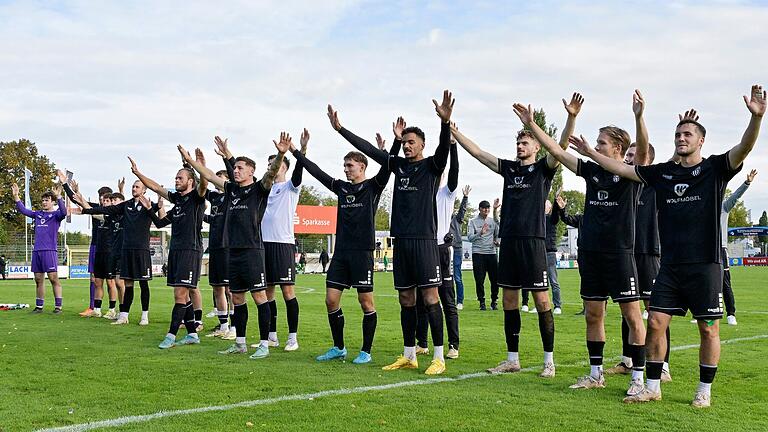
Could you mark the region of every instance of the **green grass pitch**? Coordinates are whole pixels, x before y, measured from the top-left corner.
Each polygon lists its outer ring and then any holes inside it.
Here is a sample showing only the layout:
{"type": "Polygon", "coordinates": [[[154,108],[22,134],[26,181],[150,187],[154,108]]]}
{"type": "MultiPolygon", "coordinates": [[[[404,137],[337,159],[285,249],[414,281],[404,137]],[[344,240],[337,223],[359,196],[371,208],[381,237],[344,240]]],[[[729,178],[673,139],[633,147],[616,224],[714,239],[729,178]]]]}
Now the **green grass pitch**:
{"type": "MultiPolygon", "coordinates": [[[[422,373],[431,359],[419,357],[420,370],[383,372],[381,368],[402,352],[399,309],[390,274],[377,274],[375,297],[379,317],[371,364],[358,366],[348,362],[317,363],[313,358],[331,345],[324,303],[324,278],[319,275],[299,275],[296,286],[301,309],[298,352],[287,353],[278,348],[265,360],[249,360],[247,356],[222,356],[215,353],[229,342],[202,337],[202,344],[161,351],[157,347],[167,330],[173,295],[161,277],[152,281],[151,325],[138,327],[140,305],[137,291],[129,326],[111,326],[107,320],[78,318],[88,301],[88,281],[64,281],[64,315],[53,315],[51,290],[47,286],[46,313],[32,316],[28,311],[0,311],[0,431],[19,431],[75,425],[124,417],[261,400],[266,403],[215,411],[185,413],[106,428],[116,430],[190,431],[219,430],[462,430],[584,431],[597,430],[753,431],[768,430],[768,340],[768,298],[765,293],[768,268],[732,268],[739,326],[721,325],[723,345],[720,367],[713,388],[713,407],[704,411],[689,407],[698,379],[697,329],[686,317],[672,320],[672,346],[681,348],[672,352],[672,382],[663,386],[664,401],[641,406],[625,406],[621,402],[629,378],[608,376],[606,389],[582,391],[567,389],[574,379],[588,371],[583,317],[574,315],[580,308],[577,270],[560,270],[565,313],[556,317],[555,359],[558,375],[550,381],[537,377],[542,357],[536,314],[522,314],[521,364],[534,370],[504,376],[473,375],[505,358],[502,311],[478,311],[471,272],[465,272],[465,309],[460,312],[461,348],[459,360],[448,360],[446,374],[421,386],[412,382],[430,379],[422,373]],[[305,396],[323,390],[357,389],[357,393],[305,396]],[[370,389],[362,388],[403,382],[409,385],[370,389]]],[[[343,297],[349,360],[357,354],[361,341],[361,313],[353,291],[343,297]]],[[[0,303],[34,303],[33,281],[0,281],[0,303]]],[[[618,307],[612,304],[607,309],[606,366],[611,366],[621,350],[618,307]]],[[[279,299],[278,332],[283,343],[287,334],[284,303],[279,299]]],[[[257,336],[256,309],[250,302],[249,343],[257,336]]],[[[205,278],[201,283],[206,312],[210,311],[211,290],[205,278]]],[[[210,330],[216,319],[205,319],[210,330]]]]}

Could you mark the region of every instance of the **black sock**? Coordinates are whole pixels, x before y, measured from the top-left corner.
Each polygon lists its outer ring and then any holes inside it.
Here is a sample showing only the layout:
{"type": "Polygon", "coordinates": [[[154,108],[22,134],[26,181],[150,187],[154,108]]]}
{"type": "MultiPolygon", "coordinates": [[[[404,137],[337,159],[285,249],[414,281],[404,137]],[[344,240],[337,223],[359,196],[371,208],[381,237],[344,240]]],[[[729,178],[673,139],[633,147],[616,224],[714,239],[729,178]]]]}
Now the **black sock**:
{"type": "Polygon", "coordinates": [[[108,305],[109,303],[109,309],[114,309],[116,306],[116,300],[109,300],[108,305]]]}
{"type": "Polygon", "coordinates": [[[267,302],[257,305],[260,340],[268,340],[270,330],[271,308],[271,304],[275,304],[274,300],[273,302],[267,302]]]}
{"type": "Polygon", "coordinates": [[[512,310],[504,310],[504,328],[508,353],[509,352],[518,352],[519,348],[519,335],[521,328],[521,318],[519,309],[514,309],[512,310]]]}
{"type": "Polygon", "coordinates": [[[654,361],[648,360],[646,363],[646,375],[647,379],[652,380],[660,380],[662,372],[663,362],[658,361],[654,361]]]}
{"type": "Polygon", "coordinates": [[[555,328],[552,310],[551,309],[545,312],[538,312],[540,334],[544,352],[553,352],[554,348],[554,344],[555,328]]]}
{"type": "Polygon", "coordinates": [[[130,309],[133,301],[134,295],[134,288],[132,284],[130,285],[126,284],[124,292],[123,301],[120,305],[120,312],[124,312],[126,313],[130,312],[130,309]]]}
{"type": "Polygon", "coordinates": [[[194,309],[193,313],[194,315],[194,320],[197,322],[202,322],[202,315],[203,313],[202,309],[194,309]]]}
{"type": "Polygon", "coordinates": [[[170,327],[168,333],[176,335],[181,324],[184,318],[184,315],[186,311],[185,304],[175,303],[172,310],[171,320],[170,327]]]}
{"type": "Polygon", "coordinates": [[[243,304],[234,306],[234,311],[232,317],[232,325],[236,327],[236,337],[246,337],[246,329],[248,318],[248,310],[247,303],[243,304]]]}
{"type": "Polygon", "coordinates": [[[332,312],[328,313],[328,319],[332,335],[333,343],[336,348],[341,349],[345,348],[343,335],[345,319],[341,308],[340,308],[332,312]]]}
{"type": "Polygon", "coordinates": [[[591,341],[587,340],[586,344],[588,350],[590,365],[595,366],[603,366],[603,353],[605,342],[603,341],[591,341]]]}
{"type": "Polygon", "coordinates": [[[278,330],[276,329],[277,321],[278,309],[276,305],[276,302],[277,301],[273,300],[268,302],[270,310],[269,332],[275,332],[278,330]]]}
{"type": "Polygon", "coordinates": [[[363,344],[361,350],[370,354],[377,324],[377,314],[375,310],[370,312],[364,312],[363,320],[362,324],[363,332],[363,344]]]}
{"type": "Polygon", "coordinates": [[[194,313],[192,303],[191,301],[187,302],[185,306],[184,323],[188,334],[196,333],[197,324],[194,319],[194,313]]]}
{"type": "Polygon", "coordinates": [[[669,326],[668,326],[665,333],[666,341],[667,342],[665,356],[664,361],[668,363],[669,363],[671,345],[670,330],[669,326]]]}
{"type": "MultiPolygon", "coordinates": [[[[102,306],[102,300],[100,299],[94,299],[94,308],[99,308],[99,310],[102,306]]],[[[110,302],[113,303],[115,302],[110,302]]]]}
{"type": "Polygon", "coordinates": [[[149,311],[150,297],[150,293],[148,281],[144,280],[139,281],[140,289],[140,294],[142,311],[149,311]]]}
{"type": "Polygon", "coordinates": [[[421,293],[417,291],[417,303],[416,301],[417,318],[416,335],[417,345],[422,348],[428,348],[429,318],[429,314],[421,293]]]}
{"type": "Polygon", "coordinates": [[[407,306],[401,306],[401,324],[404,346],[409,347],[413,347],[416,343],[415,338],[417,319],[417,311],[415,306],[405,307],[407,306]]]}
{"type": "Polygon", "coordinates": [[[632,357],[632,351],[631,346],[629,342],[629,334],[630,330],[626,318],[622,317],[621,327],[622,343],[622,356],[627,357],[632,357]]]}
{"type": "Polygon", "coordinates": [[[298,329],[299,317],[299,306],[298,299],[295,297],[290,300],[286,301],[286,312],[288,324],[288,333],[297,333],[298,329]]]}
{"type": "Polygon", "coordinates": [[[630,345],[631,349],[631,355],[633,366],[632,364],[632,369],[636,371],[643,371],[646,361],[646,349],[645,345],[630,345]]]}
{"type": "Polygon", "coordinates": [[[431,331],[433,346],[444,346],[444,333],[443,314],[440,302],[432,304],[426,306],[428,314],[431,331]]]}
{"type": "Polygon", "coordinates": [[[717,366],[704,365],[700,364],[700,382],[707,384],[711,384],[714,380],[717,370],[717,366]]]}
{"type": "Polygon", "coordinates": [[[228,320],[228,316],[224,310],[224,313],[220,313],[223,311],[219,311],[218,319],[220,324],[226,324],[228,320]]]}

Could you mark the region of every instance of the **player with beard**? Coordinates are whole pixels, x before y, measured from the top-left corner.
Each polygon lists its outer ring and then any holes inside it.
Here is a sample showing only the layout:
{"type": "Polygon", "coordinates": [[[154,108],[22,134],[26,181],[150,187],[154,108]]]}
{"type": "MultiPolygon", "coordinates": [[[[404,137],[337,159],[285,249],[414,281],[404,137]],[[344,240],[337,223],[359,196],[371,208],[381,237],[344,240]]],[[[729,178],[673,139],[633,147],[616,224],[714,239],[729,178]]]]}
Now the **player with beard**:
{"type": "MultiPolygon", "coordinates": [[[[261,232],[261,222],[265,211],[270,190],[282,163],[283,158],[291,143],[291,137],[283,131],[279,142],[273,141],[278,152],[261,180],[254,178],[255,162],[244,155],[234,159],[231,181],[225,181],[208,168],[181,149],[186,162],[190,165],[205,179],[216,186],[223,189],[228,196],[228,202],[225,214],[225,245],[229,250],[228,271],[229,283],[234,309],[232,323],[236,330],[235,343],[219,354],[247,354],[246,334],[248,315],[248,310],[245,294],[250,292],[257,305],[260,340],[259,346],[249,358],[254,359],[266,358],[269,354],[268,338],[271,313],[266,294],[266,284],[263,242],[261,232]]],[[[220,148],[221,153],[227,156],[231,154],[224,139],[220,148]]]]}
{"type": "Polygon", "coordinates": [[[437,237],[437,220],[436,195],[442,174],[447,164],[450,148],[450,119],[454,103],[451,93],[445,89],[441,104],[433,99],[436,111],[441,120],[440,140],[433,156],[424,158],[425,136],[422,130],[416,127],[407,127],[394,139],[402,142],[404,157],[390,155],[350,132],[341,126],[337,114],[329,104],[328,115],[333,127],[356,148],[381,165],[387,165],[388,169],[395,174],[395,189],[393,194],[391,232],[394,239],[394,284],[397,291],[401,308],[401,323],[404,345],[403,354],[392,364],[385,366],[383,370],[410,369],[418,368],[415,349],[417,320],[416,299],[416,289],[421,290],[428,312],[434,347],[433,361],[424,373],[429,375],[442,374],[445,370],[443,350],[443,317],[438,290],[442,282],[437,237]]]}
{"type": "MultiPolygon", "coordinates": [[[[501,240],[499,255],[499,286],[503,287],[504,330],[507,348],[507,359],[487,371],[491,373],[505,373],[520,371],[519,352],[519,336],[521,328],[520,305],[520,290],[531,292],[538,312],[539,327],[544,353],[544,366],[540,376],[550,378],[555,376],[555,367],[553,358],[555,329],[552,311],[548,296],[548,280],[547,276],[545,203],[555,174],[560,162],[550,154],[537,161],[536,157],[541,145],[541,139],[524,129],[517,134],[516,147],[517,160],[513,161],[498,158],[483,150],[458,130],[452,130],[459,144],[480,162],[504,178],[503,200],[501,210],[499,236],[501,240]]],[[[567,147],[567,137],[574,128],[576,118],[584,101],[579,93],[574,93],[569,104],[563,100],[568,116],[560,146],[567,147]]]]}
{"type": "MultiPolygon", "coordinates": [[[[579,265],[581,277],[581,296],[584,302],[587,331],[586,340],[590,364],[590,374],[579,378],[571,388],[605,388],[602,368],[605,339],[604,319],[605,303],[609,297],[619,304],[622,313],[630,327],[629,341],[632,347],[633,372],[627,395],[639,394],[643,389],[643,369],[645,365],[645,329],[639,304],[639,294],[636,283],[637,277],[633,254],[637,202],[641,189],[640,185],[620,178],[591,162],[584,162],[557,145],[533,120],[533,111],[516,102],[514,109],[524,125],[528,126],[548,151],[568,169],[585,179],[586,189],[583,219],[579,232],[579,265]]],[[[596,151],[623,163],[624,155],[631,141],[627,132],[614,126],[608,126],[600,129],[596,151]]],[[[643,164],[647,155],[648,139],[643,119],[644,101],[637,89],[633,94],[633,110],[636,122],[638,150],[636,158],[643,164]]]]}
{"type": "Polygon", "coordinates": [[[742,169],[743,162],[755,145],[766,108],[766,93],[760,85],[751,88],[751,97],[743,97],[750,114],[750,121],[739,143],[723,154],[703,158],[701,152],[707,131],[696,120],[686,119],[679,122],[675,132],[675,151],[677,160],[649,166],[630,166],[602,155],[590,148],[583,138],[571,137],[571,143],[580,153],[594,160],[610,172],[632,181],[642,183],[656,190],[659,230],[662,254],[660,269],[654,285],[649,306],[648,333],[648,359],[646,387],[640,393],[624,398],[625,403],[647,402],[661,399],[660,381],[666,341],[664,335],[673,315],[685,315],[689,309],[697,321],[700,335],[699,368],[700,381],[692,403],[695,408],[709,407],[711,403],[711,385],[715,376],[720,355],[719,321],[722,317],[722,287],[721,238],[719,218],[727,182],[742,169]]]}
{"type": "Polygon", "coordinates": [[[333,258],[326,279],[326,305],[333,342],[333,346],[325,353],[316,357],[316,361],[326,361],[345,358],[347,354],[344,338],[345,319],[340,303],[344,290],[353,288],[357,290],[359,304],[363,312],[363,342],[359,355],[353,360],[353,364],[364,364],[372,361],[371,352],[377,321],[373,295],[373,254],[375,239],[375,218],[381,194],[389,179],[390,173],[386,165],[382,165],[376,176],[371,179],[366,179],[367,158],[359,152],[350,152],[342,159],[346,181],[333,178],[304,156],[309,135],[305,130],[300,151],[291,146],[291,152],[312,176],[338,196],[336,239],[333,258]]]}

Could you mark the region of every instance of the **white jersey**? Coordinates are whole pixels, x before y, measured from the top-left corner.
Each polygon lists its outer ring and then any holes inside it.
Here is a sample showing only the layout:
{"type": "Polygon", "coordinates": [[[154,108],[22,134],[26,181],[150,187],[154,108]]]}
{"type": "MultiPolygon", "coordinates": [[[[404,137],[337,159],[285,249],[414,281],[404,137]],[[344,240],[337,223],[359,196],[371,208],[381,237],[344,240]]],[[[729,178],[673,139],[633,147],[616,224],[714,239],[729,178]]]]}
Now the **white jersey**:
{"type": "Polygon", "coordinates": [[[437,241],[439,245],[444,243],[444,238],[448,233],[450,229],[451,220],[454,210],[455,201],[457,196],[457,190],[450,191],[447,185],[439,188],[436,194],[437,224],[437,241]]]}
{"type": "Polygon", "coordinates": [[[262,219],[261,226],[262,237],[264,242],[269,242],[294,244],[294,224],[293,222],[299,198],[299,188],[294,186],[290,179],[287,181],[273,184],[268,198],[266,210],[262,219]]]}

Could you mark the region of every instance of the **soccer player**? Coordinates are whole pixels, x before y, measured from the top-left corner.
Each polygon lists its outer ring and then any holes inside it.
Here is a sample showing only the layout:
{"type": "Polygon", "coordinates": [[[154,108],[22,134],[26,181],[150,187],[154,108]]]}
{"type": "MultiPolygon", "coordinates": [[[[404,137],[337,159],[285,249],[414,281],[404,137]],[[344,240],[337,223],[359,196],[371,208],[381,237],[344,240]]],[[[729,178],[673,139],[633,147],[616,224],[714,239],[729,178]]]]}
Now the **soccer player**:
{"type": "Polygon", "coordinates": [[[395,174],[395,189],[393,194],[391,232],[394,239],[394,284],[397,291],[401,308],[401,325],[404,343],[404,352],[395,362],[382,368],[388,370],[419,368],[415,351],[415,340],[417,320],[416,301],[416,290],[420,288],[427,306],[434,347],[433,361],[424,373],[429,375],[442,374],[445,370],[443,350],[443,316],[439,299],[438,287],[442,282],[437,237],[436,195],[442,174],[447,164],[450,148],[450,119],[454,103],[451,93],[445,90],[440,104],[433,99],[436,111],[441,120],[440,140],[433,156],[424,158],[425,136],[422,130],[416,127],[405,127],[394,138],[401,141],[404,157],[392,156],[353,134],[340,125],[337,114],[329,104],[328,111],[332,126],[356,148],[381,165],[386,164],[389,170],[395,174]]]}
{"type": "MultiPolygon", "coordinates": [[[[299,317],[299,304],[295,294],[295,244],[293,218],[297,208],[303,169],[301,164],[297,163],[290,180],[286,180],[286,173],[290,166],[290,159],[283,157],[282,164],[272,185],[265,213],[261,225],[264,247],[267,286],[266,293],[270,306],[271,315],[269,341],[270,348],[280,346],[277,334],[277,308],[274,296],[275,287],[279,285],[285,302],[288,327],[288,337],[284,351],[294,351],[299,348],[297,336],[299,317]]],[[[277,155],[271,155],[268,160],[270,164],[277,155]]],[[[301,134],[300,141],[305,141],[305,134],[301,134]]]]}
{"type": "MultiPolygon", "coordinates": [[[[545,202],[553,179],[560,162],[550,154],[537,161],[536,157],[543,140],[526,129],[517,133],[516,148],[517,160],[513,161],[498,158],[483,150],[460,132],[453,131],[460,145],[479,161],[504,179],[499,236],[501,240],[499,255],[499,285],[503,290],[504,327],[507,349],[507,359],[487,371],[491,373],[505,373],[520,371],[519,352],[519,337],[521,322],[519,305],[521,289],[532,293],[538,316],[540,334],[544,353],[544,366],[540,376],[546,378],[555,377],[555,367],[553,358],[555,329],[553,316],[548,297],[548,289],[546,250],[545,202]]],[[[581,108],[584,99],[578,93],[574,93],[569,104],[563,100],[568,116],[563,137],[567,137],[574,126],[576,116],[581,108]]],[[[567,146],[567,138],[563,138],[560,145],[567,146]]]]}
{"type": "MultiPolygon", "coordinates": [[[[120,305],[120,312],[117,318],[112,324],[117,325],[125,325],[129,323],[129,314],[134,296],[134,281],[140,281],[142,310],[140,325],[148,325],[149,297],[149,290],[148,281],[152,279],[151,257],[149,247],[149,233],[150,225],[153,221],[157,223],[158,205],[147,206],[143,204],[140,199],[146,192],[146,187],[139,179],[132,184],[132,198],[115,205],[93,207],[78,194],[73,201],[83,208],[82,214],[123,215],[123,240],[120,261],[120,277],[124,284],[124,293],[120,305]]],[[[133,161],[129,158],[133,167],[133,161]]]]}
{"type": "Polygon", "coordinates": [[[41,197],[41,204],[42,210],[35,210],[27,209],[20,198],[18,185],[14,183],[11,187],[12,194],[18,211],[25,216],[33,219],[34,225],[35,241],[32,256],[32,271],[34,275],[36,286],[36,303],[33,313],[42,313],[45,295],[44,281],[46,273],[51,284],[54,295],[54,314],[62,314],[62,287],[58,277],[58,252],[57,237],[60,224],[67,215],[66,205],[60,195],[60,186],[56,186],[54,190],[44,192],[41,197]],[[54,210],[54,202],[59,207],[54,210]]]}
{"type": "Polygon", "coordinates": [[[700,368],[700,381],[691,405],[698,408],[709,407],[711,403],[711,385],[715,376],[720,355],[719,321],[722,317],[722,263],[719,215],[727,182],[741,170],[743,162],[755,145],[766,108],[766,94],[761,85],[753,85],[750,97],[745,96],[744,101],[750,113],[750,121],[739,143],[723,154],[702,158],[701,151],[707,131],[696,120],[684,119],[679,122],[675,132],[675,149],[677,160],[649,166],[630,166],[597,153],[583,138],[571,137],[570,142],[580,153],[593,159],[610,172],[636,182],[640,182],[656,190],[660,239],[662,253],[660,270],[653,288],[649,309],[648,330],[648,362],[646,387],[639,393],[624,399],[625,403],[646,402],[661,399],[660,381],[665,344],[664,334],[672,315],[685,315],[689,308],[697,321],[701,343],[699,352],[700,368]]]}
{"type": "Polygon", "coordinates": [[[344,157],[343,164],[346,181],[333,178],[304,156],[309,136],[305,129],[306,140],[302,139],[302,149],[298,150],[291,146],[290,150],[301,165],[322,184],[338,196],[335,251],[328,270],[326,281],[326,305],[333,342],[333,346],[325,353],[316,357],[317,361],[325,361],[345,358],[347,353],[344,340],[344,331],[345,319],[340,303],[344,290],[353,288],[357,290],[359,304],[363,312],[363,342],[359,355],[353,360],[353,364],[362,364],[371,362],[371,352],[377,321],[373,295],[373,252],[375,240],[375,217],[380,197],[390,177],[390,171],[385,163],[373,179],[366,179],[366,170],[369,160],[360,152],[350,152],[344,157]]]}
{"type": "MultiPolygon", "coordinates": [[[[225,213],[225,246],[229,248],[228,275],[234,310],[231,322],[236,329],[235,343],[219,354],[247,354],[246,334],[248,317],[248,307],[244,296],[249,291],[257,305],[260,343],[250,359],[260,359],[269,356],[268,336],[271,315],[266,293],[266,284],[263,241],[261,231],[261,222],[265,211],[270,190],[282,163],[283,158],[291,143],[291,137],[283,131],[279,142],[273,141],[278,151],[261,180],[254,178],[255,162],[247,157],[241,156],[234,159],[231,181],[226,181],[219,177],[211,170],[189,156],[187,152],[182,153],[189,164],[204,178],[218,187],[223,189],[228,196],[227,209],[225,213]]],[[[220,152],[229,158],[231,156],[226,140],[221,140],[220,152]]]]}
{"type": "Polygon", "coordinates": [[[749,187],[757,173],[754,169],[747,175],[747,179],[732,193],[723,202],[720,216],[721,232],[721,237],[723,273],[723,298],[725,306],[727,318],[727,324],[732,325],[737,325],[735,304],[735,300],[732,288],[728,257],[727,245],[728,225],[728,220],[730,212],[749,187]]]}
{"type": "MultiPolygon", "coordinates": [[[[585,179],[586,189],[583,219],[579,233],[579,265],[581,277],[581,296],[584,302],[587,330],[586,341],[590,364],[590,374],[579,378],[570,388],[601,388],[605,387],[603,373],[603,350],[605,343],[604,316],[606,302],[609,296],[618,303],[630,329],[629,340],[632,347],[633,372],[627,395],[635,395],[643,390],[643,369],[645,365],[645,329],[639,304],[639,294],[636,283],[637,277],[633,254],[634,248],[634,225],[640,186],[610,173],[593,162],[584,162],[556,144],[533,120],[533,113],[520,103],[514,105],[515,112],[526,126],[530,127],[551,155],[573,172],[585,179]]],[[[631,142],[628,132],[614,126],[608,126],[600,129],[596,151],[623,163],[624,155],[631,142]]],[[[640,163],[644,163],[648,150],[648,137],[643,119],[644,101],[638,90],[633,93],[633,111],[635,115],[638,147],[636,157],[640,163]]],[[[563,136],[569,139],[570,131],[563,136]]]]}
{"type": "MultiPolygon", "coordinates": [[[[123,298],[125,290],[125,286],[120,276],[120,259],[122,251],[123,233],[123,222],[122,224],[123,215],[118,214],[110,217],[108,221],[111,229],[112,245],[111,243],[108,268],[108,283],[111,282],[110,289],[116,289],[117,293],[117,298],[123,298]]],[[[117,205],[125,200],[122,192],[117,192],[110,195],[111,205],[117,205]]],[[[110,293],[110,306],[109,313],[116,318],[115,308],[115,301],[110,293]]]]}

